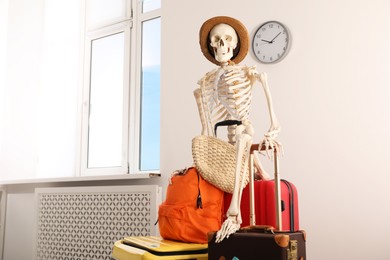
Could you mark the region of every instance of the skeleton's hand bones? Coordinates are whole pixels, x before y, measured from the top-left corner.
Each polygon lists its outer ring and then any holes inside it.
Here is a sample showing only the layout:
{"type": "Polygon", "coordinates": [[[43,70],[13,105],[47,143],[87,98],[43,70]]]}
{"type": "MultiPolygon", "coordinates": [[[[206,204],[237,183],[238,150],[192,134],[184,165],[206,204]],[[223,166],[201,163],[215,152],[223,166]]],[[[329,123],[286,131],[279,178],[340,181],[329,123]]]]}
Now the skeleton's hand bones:
{"type": "Polygon", "coordinates": [[[268,158],[272,158],[271,157],[270,151],[276,150],[278,157],[281,153],[282,156],[284,153],[283,146],[280,142],[276,141],[276,139],[281,130],[280,126],[276,120],[271,126],[267,133],[264,134],[264,137],[259,148],[260,150],[262,146],[266,147],[266,153],[268,158]]]}
{"type": "Polygon", "coordinates": [[[265,147],[266,148],[265,152],[268,158],[272,158],[270,157],[272,156],[270,151],[272,151],[276,150],[277,154],[278,157],[281,153],[282,156],[284,152],[283,147],[283,145],[279,142],[277,141],[271,136],[266,133],[264,136],[264,137],[260,143],[259,150],[261,153],[261,147],[265,147]]]}
{"type": "Polygon", "coordinates": [[[283,155],[284,152],[282,144],[280,142],[276,141],[276,139],[281,130],[281,128],[276,118],[274,118],[270,128],[269,129],[264,135],[264,137],[261,142],[259,147],[259,151],[260,150],[262,146],[266,147],[266,153],[269,159],[271,157],[270,152],[270,150],[276,150],[278,157],[281,153],[283,155]]]}

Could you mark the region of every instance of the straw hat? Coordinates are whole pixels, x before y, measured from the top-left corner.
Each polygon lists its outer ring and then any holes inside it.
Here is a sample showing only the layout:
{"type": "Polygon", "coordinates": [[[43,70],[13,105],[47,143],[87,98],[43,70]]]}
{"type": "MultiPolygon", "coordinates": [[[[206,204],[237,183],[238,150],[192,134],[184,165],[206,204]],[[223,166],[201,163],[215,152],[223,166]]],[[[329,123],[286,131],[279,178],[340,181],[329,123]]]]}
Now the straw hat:
{"type": "Polygon", "coordinates": [[[239,21],[231,17],[223,16],[217,16],[210,19],[204,22],[200,29],[199,36],[199,42],[202,52],[207,59],[217,65],[221,64],[215,59],[213,50],[210,45],[209,34],[213,27],[218,24],[224,23],[229,25],[234,28],[238,36],[238,44],[236,48],[233,53],[233,56],[231,60],[235,63],[239,63],[244,59],[247,54],[249,46],[249,35],[247,30],[245,26],[239,21]]]}

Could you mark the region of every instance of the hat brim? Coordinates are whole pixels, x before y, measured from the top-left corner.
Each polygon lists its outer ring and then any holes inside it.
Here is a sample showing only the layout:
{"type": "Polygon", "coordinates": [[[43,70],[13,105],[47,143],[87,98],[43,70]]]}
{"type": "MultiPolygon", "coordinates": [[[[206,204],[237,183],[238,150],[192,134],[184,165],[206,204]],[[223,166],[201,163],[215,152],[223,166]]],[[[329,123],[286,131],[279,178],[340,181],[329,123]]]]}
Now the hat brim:
{"type": "Polygon", "coordinates": [[[200,29],[199,36],[199,43],[203,54],[208,60],[217,65],[222,65],[215,59],[213,51],[210,45],[209,35],[211,30],[215,25],[223,23],[229,25],[234,28],[238,36],[239,42],[235,50],[231,61],[237,64],[243,60],[246,56],[248,52],[249,46],[249,34],[245,26],[239,21],[231,17],[223,16],[218,16],[209,19],[203,23],[200,29]]]}

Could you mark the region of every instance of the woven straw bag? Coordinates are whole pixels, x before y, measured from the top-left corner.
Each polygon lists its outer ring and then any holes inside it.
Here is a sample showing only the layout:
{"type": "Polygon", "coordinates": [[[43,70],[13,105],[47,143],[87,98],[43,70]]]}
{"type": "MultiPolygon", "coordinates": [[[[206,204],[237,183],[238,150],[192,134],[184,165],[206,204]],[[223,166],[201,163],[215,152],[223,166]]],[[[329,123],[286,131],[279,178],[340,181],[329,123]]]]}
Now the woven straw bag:
{"type": "MultiPolygon", "coordinates": [[[[227,193],[233,193],[236,163],[236,148],[231,144],[212,136],[201,135],[196,137],[192,141],[192,153],[195,166],[204,179],[227,193]]],[[[245,174],[244,185],[247,185],[249,181],[249,172],[248,157],[244,155],[249,151],[245,151],[242,159],[241,172],[241,179],[244,173],[245,174]]]]}

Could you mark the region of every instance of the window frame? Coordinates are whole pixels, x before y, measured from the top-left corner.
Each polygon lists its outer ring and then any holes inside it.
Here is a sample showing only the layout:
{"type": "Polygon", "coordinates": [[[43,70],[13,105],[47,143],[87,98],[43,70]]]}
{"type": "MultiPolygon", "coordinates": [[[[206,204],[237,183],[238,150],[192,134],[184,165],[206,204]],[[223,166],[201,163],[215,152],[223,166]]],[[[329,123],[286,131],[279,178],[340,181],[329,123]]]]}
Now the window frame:
{"type": "MultiPolygon", "coordinates": [[[[132,0],[124,0],[126,10],[123,21],[112,19],[113,24],[109,25],[106,23],[101,26],[92,28],[88,33],[87,28],[83,36],[83,65],[84,69],[82,73],[81,127],[79,163],[79,175],[84,176],[113,175],[148,173],[159,173],[159,170],[153,171],[142,171],[140,168],[140,156],[141,108],[142,82],[141,78],[142,70],[142,26],[143,22],[161,17],[161,8],[144,13],[142,13],[142,1],[132,0]],[[89,126],[90,94],[91,52],[92,41],[106,36],[116,34],[124,31],[125,43],[125,49],[123,89],[123,111],[122,134],[122,162],[120,167],[88,168],[88,136],[89,126]]],[[[85,0],[83,5],[83,10],[87,10],[85,0]]],[[[85,18],[84,20],[84,29],[86,27],[85,18]]]]}
{"type": "Polygon", "coordinates": [[[135,70],[133,75],[135,80],[132,82],[130,94],[132,98],[129,103],[136,105],[130,107],[130,125],[136,126],[129,133],[129,173],[159,173],[159,170],[147,170],[143,171],[140,169],[141,129],[141,116],[142,84],[142,23],[157,18],[161,18],[161,8],[144,13],[142,13],[142,6],[141,4],[136,7],[136,12],[134,12],[134,19],[135,33],[134,41],[132,45],[134,55],[132,57],[132,63],[135,70]]]}

